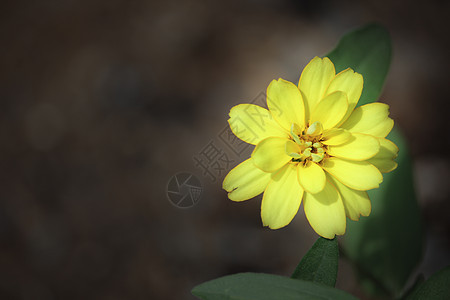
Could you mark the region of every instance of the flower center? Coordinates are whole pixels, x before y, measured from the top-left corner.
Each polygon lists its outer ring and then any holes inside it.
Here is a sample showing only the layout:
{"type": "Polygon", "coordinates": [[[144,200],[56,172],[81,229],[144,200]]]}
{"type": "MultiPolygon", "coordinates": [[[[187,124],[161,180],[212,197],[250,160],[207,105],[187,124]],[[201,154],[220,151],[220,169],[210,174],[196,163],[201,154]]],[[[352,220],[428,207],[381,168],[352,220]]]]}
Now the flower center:
{"type": "Polygon", "coordinates": [[[322,145],[321,141],[322,137],[323,128],[321,122],[314,122],[313,124],[309,125],[306,129],[302,130],[295,124],[292,124],[290,133],[293,141],[299,146],[293,151],[291,151],[287,154],[292,157],[292,162],[302,162],[307,163],[308,161],[319,162],[323,160],[326,155],[326,145],[322,145]]]}

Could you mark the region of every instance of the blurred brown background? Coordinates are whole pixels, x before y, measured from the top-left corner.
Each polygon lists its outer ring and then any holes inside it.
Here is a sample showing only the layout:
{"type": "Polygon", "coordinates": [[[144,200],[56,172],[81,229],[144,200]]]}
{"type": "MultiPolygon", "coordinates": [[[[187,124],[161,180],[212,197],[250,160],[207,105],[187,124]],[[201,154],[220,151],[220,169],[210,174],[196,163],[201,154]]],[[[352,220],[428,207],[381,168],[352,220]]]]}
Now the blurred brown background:
{"type": "MultiPolygon", "coordinates": [[[[231,167],[241,160],[217,140],[225,127],[229,108],[239,103],[250,102],[263,92],[272,79],[280,77],[296,82],[304,65],[313,57],[327,53],[347,31],[371,21],[378,21],[390,30],[394,45],[392,66],[381,100],[391,105],[391,114],[408,138],[414,159],[418,194],[425,222],[427,247],[423,263],[417,268],[427,276],[449,263],[449,149],[448,94],[449,1],[293,1],[212,1],[200,0],[178,1],[72,1],[1,1],[0,9],[0,299],[194,299],[189,290],[201,282],[234,272],[255,271],[289,275],[317,237],[307,223],[302,210],[291,225],[275,232],[262,228],[259,213],[260,199],[238,204],[230,202],[221,188],[222,173],[213,181],[192,160],[211,140],[234,160],[231,167]],[[199,204],[189,209],[178,209],[167,200],[166,190],[169,179],[181,170],[195,174],[204,186],[199,204]]],[[[364,298],[348,263],[341,261],[338,287],[364,298]]]]}

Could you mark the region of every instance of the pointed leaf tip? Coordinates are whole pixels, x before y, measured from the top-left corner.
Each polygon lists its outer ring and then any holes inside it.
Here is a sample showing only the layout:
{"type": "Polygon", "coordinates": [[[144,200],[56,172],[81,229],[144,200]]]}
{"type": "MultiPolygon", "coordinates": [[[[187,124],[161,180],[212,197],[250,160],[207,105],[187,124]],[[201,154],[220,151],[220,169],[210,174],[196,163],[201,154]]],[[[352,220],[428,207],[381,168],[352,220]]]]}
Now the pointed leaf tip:
{"type": "Polygon", "coordinates": [[[315,282],[334,287],[336,282],[338,267],[339,250],[337,240],[336,238],[331,240],[320,237],[302,259],[296,268],[291,278],[315,282]]]}

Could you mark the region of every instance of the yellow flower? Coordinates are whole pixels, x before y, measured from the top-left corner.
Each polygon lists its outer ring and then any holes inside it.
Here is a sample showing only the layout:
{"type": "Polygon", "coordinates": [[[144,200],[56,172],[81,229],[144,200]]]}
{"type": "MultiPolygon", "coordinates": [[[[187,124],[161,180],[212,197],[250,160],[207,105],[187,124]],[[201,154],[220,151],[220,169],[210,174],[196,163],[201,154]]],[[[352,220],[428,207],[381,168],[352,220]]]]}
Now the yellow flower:
{"type": "Polygon", "coordinates": [[[224,179],[223,186],[232,201],[245,201],[264,192],[261,208],[262,224],[276,230],[290,223],[296,214],[302,201],[307,219],[312,227],[321,237],[330,238],[345,233],[347,217],[353,220],[359,220],[360,215],[369,216],[372,207],[366,190],[378,188],[383,179],[382,174],[394,170],[397,166],[393,159],[397,157],[398,149],[396,145],[385,138],[393,127],[394,123],[389,117],[388,105],[376,102],[361,106],[355,109],[363,88],[363,76],[348,68],[336,75],[333,63],[327,58],[315,58],[304,68],[297,86],[282,79],[272,81],[267,89],[267,100],[268,110],[254,104],[243,104],[233,107],[230,112],[229,124],[234,134],[242,140],[256,146],[251,157],[232,169],[224,179]]]}

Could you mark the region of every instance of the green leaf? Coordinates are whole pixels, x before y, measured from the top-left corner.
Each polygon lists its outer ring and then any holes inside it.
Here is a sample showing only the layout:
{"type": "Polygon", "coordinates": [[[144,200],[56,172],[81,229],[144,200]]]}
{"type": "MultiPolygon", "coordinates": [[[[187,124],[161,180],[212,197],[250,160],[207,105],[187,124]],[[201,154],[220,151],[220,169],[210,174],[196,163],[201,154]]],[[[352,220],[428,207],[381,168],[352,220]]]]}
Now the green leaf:
{"type": "Polygon", "coordinates": [[[334,64],[337,73],[350,67],[355,71],[363,75],[364,83],[364,88],[360,99],[357,105],[362,105],[376,101],[379,97],[381,93],[387,73],[389,69],[391,58],[391,43],[388,31],[382,26],[375,24],[370,24],[344,35],[341,39],[336,48],[327,55],[334,64]]]}
{"type": "Polygon", "coordinates": [[[331,240],[320,237],[311,248],[299,263],[291,277],[291,278],[315,282],[334,287],[336,282],[338,267],[339,250],[338,247],[337,239],[335,238],[331,240]]]}
{"type": "Polygon", "coordinates": [[[397,295],[402,289],[409,277],[421,258],[423,240],[420,213],[414,190],[411,159],[408,152],[408,148],[398,129],[394,129],[388,137],[399,147],[398,168],[394,171],[384,175],[384,180],[379,189],[369,191],[372,207],[371,215],[356,222],[349,221],[344,239],[343,248],[347,256],[356,264],[361,276],[375,284],[378,290],[384,290],[385,294],[397,295]]]}
{"type": "MultiPolygon", "coordinates": [[[[348,221],[347,231],[343,239],[342,252],[354,263],[365,287],[374,287],[374,291],[389,295],[398,295],[420,259],[422,252],[422,228],[419,209],[415,194],[412,173],[412,164],[408,151],[408,147],[398,128],[394,128],[388,138],[394,142],[399,148],[398,167],[395,171],[384,175],[384,181],[379,188],[368,192],[372,205],[372,211],[370,216],[361,218],[358,222],[348,221]]],[[[336,48],[327,55],[335,65],[337,73],[349,67],[364,76],[364,86],[361,98],[358,105],[366,104],[377,100],[381,93],[391,60],[391,42],[387,30],[376,24],[370,24],[345,35],[338,44],[336,48]]]]}
{"type": "Polygon", "coordinates": [[[317,283],[306,281],[275,275],[259,273],[240,273],[223,277],[203,283],[197,286],[192,290],[192,294],[204,300],[274,300],[325,299],[345,300],[358,299],[350,295],[343,291],[317,283]]]}
{"type": "Polygon", "coordinates": [[[450,292],[450,267],[447,267],[434,274],[426,281],[416,289],[414,293],[406,298],[409,300],[418,300],[422,299],[437,300],[441,299],[444,300],[449,298],[450,292]]]}

